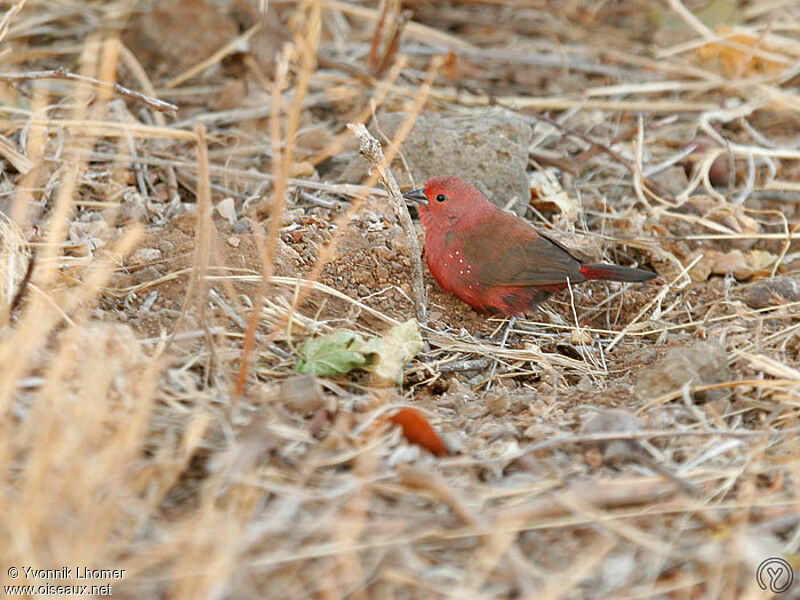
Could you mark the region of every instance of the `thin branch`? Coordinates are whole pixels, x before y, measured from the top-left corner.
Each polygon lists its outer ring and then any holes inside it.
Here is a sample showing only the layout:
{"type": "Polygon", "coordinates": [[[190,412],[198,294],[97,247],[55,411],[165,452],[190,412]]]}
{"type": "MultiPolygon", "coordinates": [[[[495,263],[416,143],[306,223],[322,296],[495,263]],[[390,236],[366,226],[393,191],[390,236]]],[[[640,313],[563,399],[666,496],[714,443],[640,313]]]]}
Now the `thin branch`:
{"type": "Polygon", "coordinates": [[[154,110],[162,112],[177,112],[179,106],[129,89],[117,83],[112,84],[93,78],[70,72],[61,67],[55,69],[39,71],[31,71],[20,73],[0,73],[0,80],[12,82],[47,79],[62,79],[89,83],[101,89],[110,89],[123,96],[142,102],[154,110]]]}
{"type": "Polygon", "coordinates": [[[35,253],[30,258],[25,273],[11,302],[9,310],[9,314],[13,314],[20,305],[30,282],[33,272],[35,264],[35,253]]]}
{"type": "Polygon", "coordinates": [[[349,123],[347,126],[360,141],[360,154],[369,161],[378,172],[382,181],[388,192],[393,209],[399,220],[403,229],[412,264],[412,292],[417,318],[421,323],[426,321],[426,299],[421,258],[421,252],[417,235],[398,185],[385,159],[380,143],[370,134],[362,123],[356,124],[349,123]]]}

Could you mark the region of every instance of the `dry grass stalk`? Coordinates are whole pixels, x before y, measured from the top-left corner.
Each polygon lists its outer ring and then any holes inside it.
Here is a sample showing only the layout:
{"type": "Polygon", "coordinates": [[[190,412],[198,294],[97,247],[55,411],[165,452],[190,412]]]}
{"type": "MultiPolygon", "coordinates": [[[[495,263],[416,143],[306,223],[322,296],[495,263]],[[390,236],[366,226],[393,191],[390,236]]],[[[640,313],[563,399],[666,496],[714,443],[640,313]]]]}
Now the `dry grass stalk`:
{"type": "Polygon", "coordinates": [[[2,323],[5,324],[18,301],[17,299],[23,290],[25,280],[31,278],[28,272],[32,259],[30,248],[18,227],[4,216],[0,214],[0,311],[2,315],[2,323]]]}

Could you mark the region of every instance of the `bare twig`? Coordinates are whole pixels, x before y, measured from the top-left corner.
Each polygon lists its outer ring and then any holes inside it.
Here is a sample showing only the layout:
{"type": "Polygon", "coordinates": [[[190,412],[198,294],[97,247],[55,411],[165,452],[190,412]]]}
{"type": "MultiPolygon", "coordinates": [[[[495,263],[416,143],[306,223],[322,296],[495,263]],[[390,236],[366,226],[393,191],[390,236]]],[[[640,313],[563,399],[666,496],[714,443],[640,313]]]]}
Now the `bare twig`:
{"type": "Polygon", "coordinates": [[[30,258],[24,275],[11,302],[9,310],[9,314],[13,314],[20,304],[29,285],[35,264],[35,253],[30,258]]]}
{"type": "Polygon", "coordinates": [[[390,169],[386,163],[380,143],[369,133],[364,125],[351,123],[347,126],[360,141],[360,152],[377,170],[388,192],[394,211],[400,222],[403,229],[412,264],[412,291],[416,314],[419,322],[426,322],[426,298],[424,284],[420,249],[417,235],[398,185],[390,169]]]}
{"type": "Polygon", "coordinates": [[[22,174],[28,174],[34,167],[35,163],[16,149],[13,143],[4,136],[0,134],[0,156],[2,156],[12,164],[16,170],[22,174]]]}
{"type": "Polygon", "coordinates": [[[411,10],[405,10],[396,16],[394,29],[387,43],[386,49],[377,66],[374,70],[375,75],[379,76],[383,74],[387,68],[392,62],[400,46],[400,42],[404,28],[410,19],[412,14],[411,10]]]}
{"type": "Polygon", "coordinates": [[[716,37],[713,31],[712,31],[686,7],[683,4],[680,0],[667,0],[670,7],[682,20],[704,38],[708,40],[712,40],[716,37]]]}
{"type": "Polygon", "coordinates": [[[437,473],[426,471],[406,465],[399,465],[397,470],[403,483],[408,487],[428,490],[434,494],[438,500],[448,506],[466,525],[477,525],[480,521],[478,517],[451,488],[445,480],[437,473]]]}
{"type": "Polygon", "coordinates": [[[142,102],[154,110],[165,112],[176,112],[179,108],[171,103],[129,89],[117,83],[111,84],[94,78],[72,73],[61,66],[56,69],[18,73],[0,73],[0,80],[11,82],[46,79],[62,79],[89,83],[101,89],[112,90],[118,94],[142,102]]]}
{"type": "Polygon", "coordinates": [[[378,54],[384,26],[389,8],[389,4],[387,0],[382,0],[380,4],[380,18],[377,20],[371,43],[370,50],[367,62],[367,68],[373,73],[378,63],[378,54]]]}

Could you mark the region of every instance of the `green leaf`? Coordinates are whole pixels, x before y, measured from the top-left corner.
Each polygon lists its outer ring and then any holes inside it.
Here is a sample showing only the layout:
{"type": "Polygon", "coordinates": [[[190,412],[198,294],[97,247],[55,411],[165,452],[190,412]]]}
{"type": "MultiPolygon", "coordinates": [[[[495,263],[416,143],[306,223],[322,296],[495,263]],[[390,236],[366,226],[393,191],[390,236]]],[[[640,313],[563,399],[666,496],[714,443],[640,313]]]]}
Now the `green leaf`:
{"type": "MultiPolygon", "coordinates": [[[[738,0],[711,0],[704,7],[694,10],[695,16],[710,28],[714,29],[720,25],[736,26],[746,21],[744,11],[740,8],[738,0]]],[[[653,26],[663,29],[682,31],[692,31],[690,27],[674,12],[665,8],[658,3],[649,3],[647,18],[653,26]]]]}
{"type": "Polygon", "coordinates": [[[367,368],[374,372],[377,377],[401,385],[403,378],[403,370],[406,363],[422,350],[423,343],[416,319],[413,318],[392,328],[381,338],[372,338],[363,345],[362,351],[373,354],[372,360],[367,368]]]}
{"type": "Polygon", "coordinates": [[[299,359],[295,368],[297,372],[321,376],[339,376],[361,367],[371,370],[379,379],[398,384],[402,383],[404,366],[424,347],[416,319],[410,320],[392,328],[380,338],[371,338],[366,340],[356,332],[345,330],[337,331],[307,342],[298,348],[299,359]]]}
{"type": "Polygon", "coordinates": [[[354,369],[363,366],[368,362],[361,348],[363,344],[363,338],[356,332],[345,330],[340,330],[306,342],[297,350],[301,357],[295,368],[297,372],[323,376],[336,376],[345,374],[354,369]]]}
{"type": "Polygon", "coordinates": [[[723,24],[733,26],[742,23],[744,19],[744,12],[738,7],[739,3],[735,0],[713,0],[704,8],[696,12],[696,16],[711,29],[723,24]]]}

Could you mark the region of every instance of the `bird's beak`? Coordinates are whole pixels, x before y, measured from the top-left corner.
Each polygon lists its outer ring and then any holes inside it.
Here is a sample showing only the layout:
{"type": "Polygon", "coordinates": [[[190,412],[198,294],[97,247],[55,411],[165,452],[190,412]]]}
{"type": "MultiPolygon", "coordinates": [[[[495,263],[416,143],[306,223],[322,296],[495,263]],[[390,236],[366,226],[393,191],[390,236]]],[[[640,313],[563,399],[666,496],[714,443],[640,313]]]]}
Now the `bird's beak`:
{"type": "Polygon", "coordinates": [[[425,188],[421,188],[409,191],[403,194],[403,197],[407,200],[413,201],[420,204],[427,206],[428,202],[427,198],[425,194],[425,188]]]}

